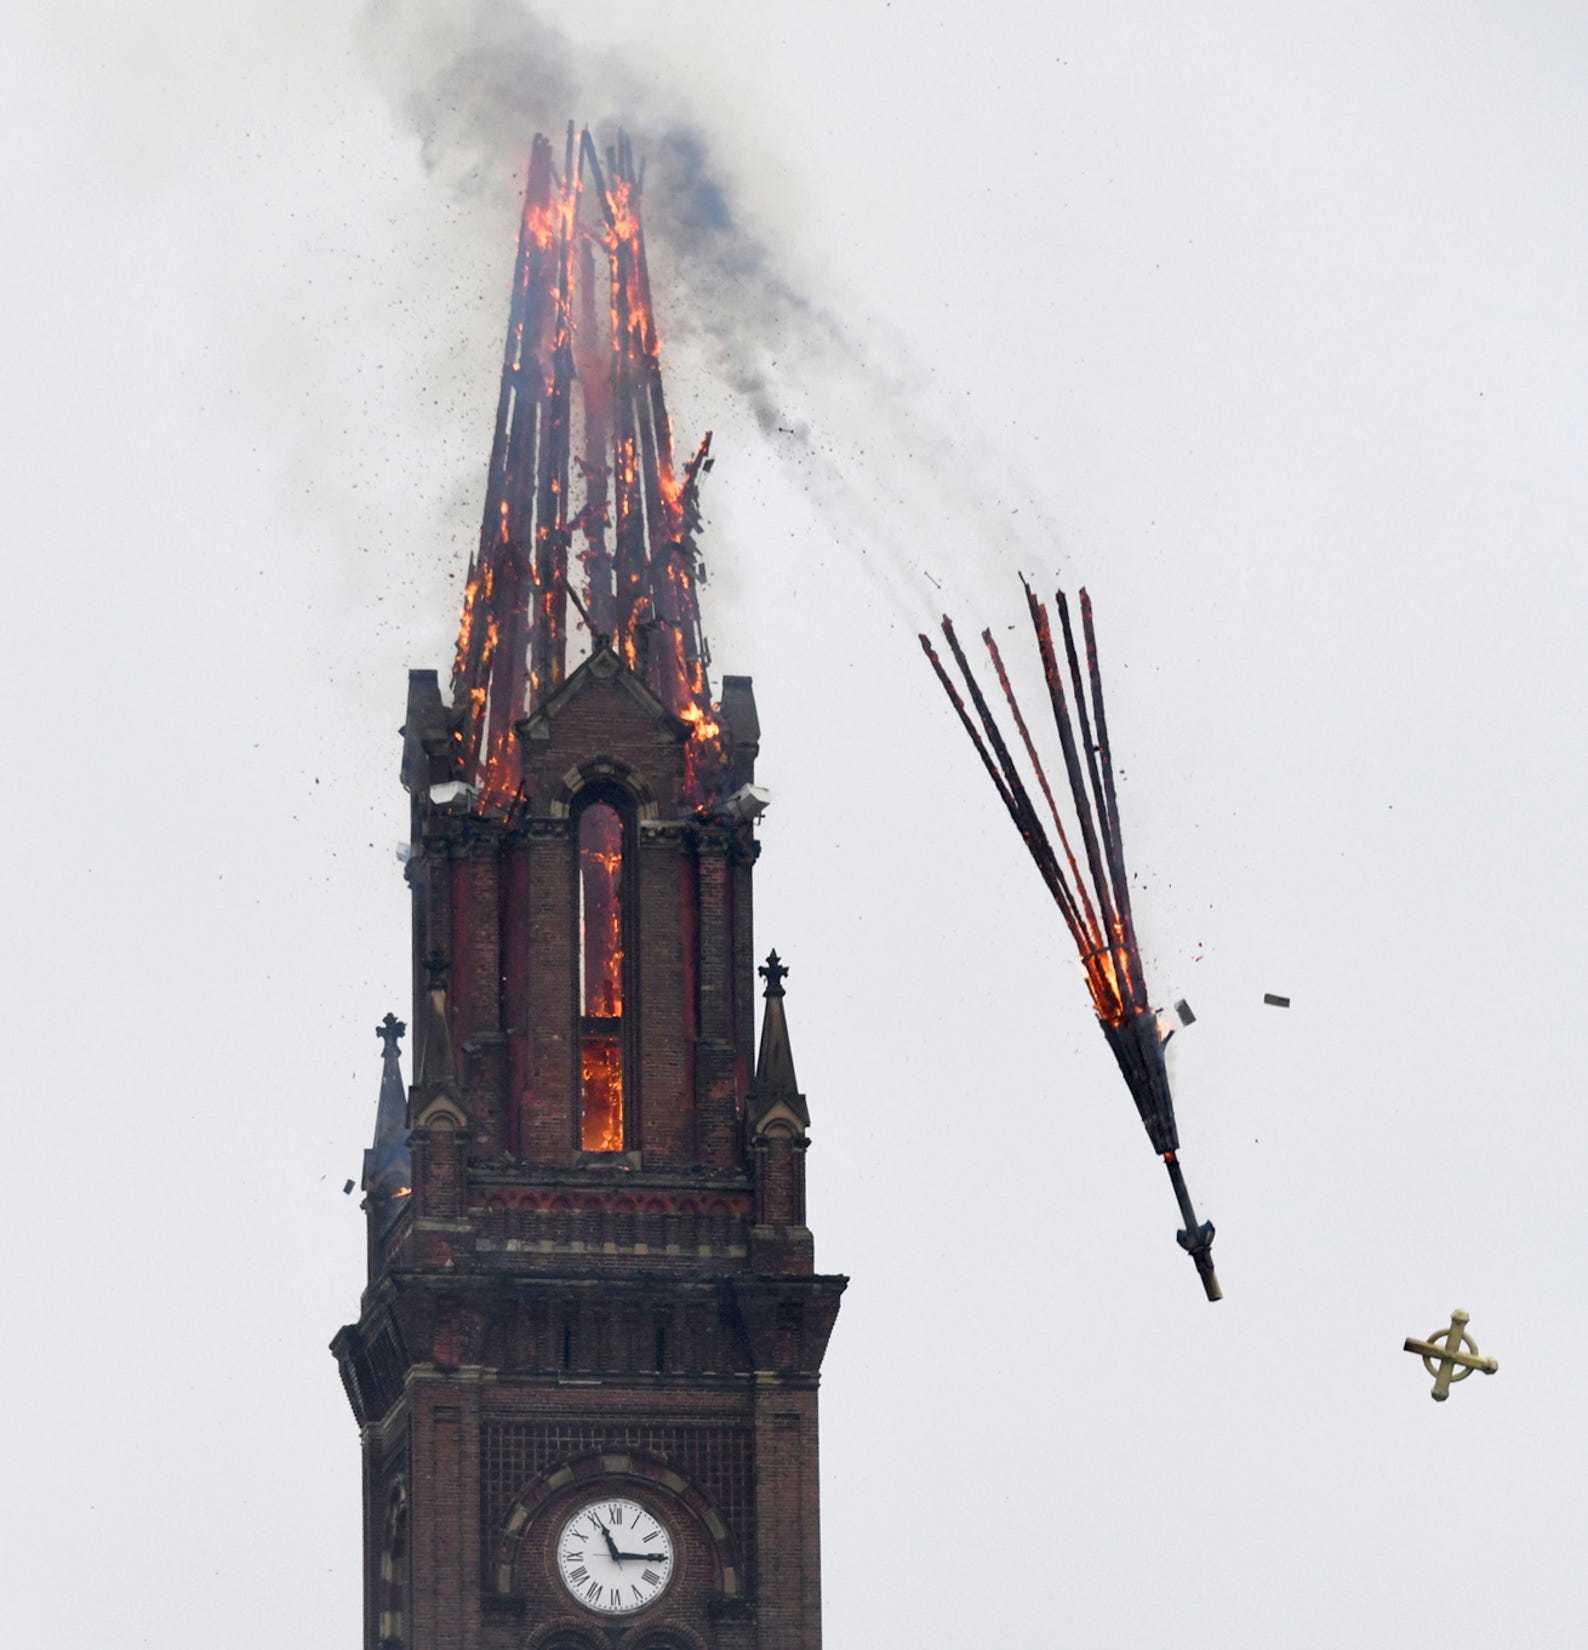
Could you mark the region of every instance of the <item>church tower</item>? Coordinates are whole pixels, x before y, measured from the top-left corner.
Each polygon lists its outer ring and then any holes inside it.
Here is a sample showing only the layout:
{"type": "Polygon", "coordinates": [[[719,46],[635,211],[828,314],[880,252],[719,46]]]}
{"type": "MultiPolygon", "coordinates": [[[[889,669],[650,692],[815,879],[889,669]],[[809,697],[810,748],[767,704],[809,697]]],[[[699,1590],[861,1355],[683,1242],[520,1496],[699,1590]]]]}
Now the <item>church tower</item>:
{"type": "Polygon", "coordinates": [[[846,1279],[816,1273],[803,1179],[810,1114],[795,1077],[780,960],[757,967],[751,931],[759,729],[750,679],[728,676],[713,699],[699,622],[698,492],[710,442],[675,476],[639,218],[639,176],[625,140],[605,155],[570,131],[560,172],[539,138],[531,158],[481,549],[473,561],[450,699],[431,670],[410,673],[401,770],[413,821],[406,868],[413,904],[412,1084],[400,1077],[401,1022],[388,1014],[375,1138],[364,1164],[369,1273],[359,1315],[331,1343],[363,1439],[365,1650],[815,1650],[821,1644],[816,1385],[846,1279]],[[584,486],[583,508],[570,515],[570,457],[584,486]]]}

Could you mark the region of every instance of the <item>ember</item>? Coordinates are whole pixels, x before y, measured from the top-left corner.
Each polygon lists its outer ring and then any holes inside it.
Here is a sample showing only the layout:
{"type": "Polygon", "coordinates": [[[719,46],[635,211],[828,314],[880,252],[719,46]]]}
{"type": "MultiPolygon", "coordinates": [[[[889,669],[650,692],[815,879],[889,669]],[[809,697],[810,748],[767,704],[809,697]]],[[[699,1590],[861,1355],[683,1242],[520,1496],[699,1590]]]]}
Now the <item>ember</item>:
{"type": "Polygon", "coordinates": [[[974,707],[980,731],[926,634],[918,639],[1060,911],[1078,952],[1096,1013],[1152,1143],[1166,1164],[1186,1225],[1177,1237],[1194,1260],[1209,1301],[1222,1298],[1211,1257],[1213,1225],[1197,1222],[1178,1160],[1178,1137],[1157,1017],[1149,1006],[1132,914],[1090,599],[1084,588],[1079,594],[1087,671],[1084,679],[1066,597],[1056,593],[1074,715],[1057,660],[1047,606],[1026,586],[1028,607],[1053,712],[1091,888],[1083,875],[1041,760],[990,629],[981,635],[1050,815],[1062,854],[1056,851],[949,619],[942,619],[943,634],[974,707]]]}
{"type": "Polygon", "coordinates": [[[558,686],[566,674],[570,596],[592,635],[605,636],[674,714],[691,724],[688,769],[692,803],[705,802],[721,767],[721,743],[699,610],[698,487],[711,465],[709,431],[679,474],[664,393],[641,213],[643,174],[623,133],[602,163],[590,134],[569,124],[560,171],[544,136],[531,149],[480,543],[468,572],[453,674],[457,776],[477,787],[479,810],[500,812],[514,800],[521,773],[513,725],[558,686]],[[569,589],[570,549],[576,532],[582,594],[569,589]],[[583,496],[570,514],[571,475],[576,472],[583,496]]]}

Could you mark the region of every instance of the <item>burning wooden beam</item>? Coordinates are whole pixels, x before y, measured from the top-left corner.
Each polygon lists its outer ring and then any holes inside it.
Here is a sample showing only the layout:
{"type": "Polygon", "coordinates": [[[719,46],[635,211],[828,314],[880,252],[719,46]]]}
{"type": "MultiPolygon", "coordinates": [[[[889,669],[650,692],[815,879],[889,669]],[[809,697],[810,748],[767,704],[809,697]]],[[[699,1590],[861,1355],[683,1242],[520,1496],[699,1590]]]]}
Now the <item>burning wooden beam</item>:
{"type": "Polygon", "coordinates": [[[546,138],[537,135],[530,153],[479,549],[470,564],[452,679],[458,777],[475,786],[482,810],[500,810],[517,792],[520,764],[512,727],[566,676],[569,597],[594,635],[606,635],[664,703],[693,729],[686,763],[693,800],[701,804],[722,765],[718,710],[711,696],[698,593],[703,574],[697,548],[699,479],[711,467],[709,432],[681,476],[677,475],[640,209],[643,172],[622,132],[604,164],[589,133],[568,125],[560,176],[546,138]],[[568,584],[574,534],[583,534],[584,601],[568,584]],[[585,493],[576,513],[569,504],[570,476],[577,468],[585,493]]]}

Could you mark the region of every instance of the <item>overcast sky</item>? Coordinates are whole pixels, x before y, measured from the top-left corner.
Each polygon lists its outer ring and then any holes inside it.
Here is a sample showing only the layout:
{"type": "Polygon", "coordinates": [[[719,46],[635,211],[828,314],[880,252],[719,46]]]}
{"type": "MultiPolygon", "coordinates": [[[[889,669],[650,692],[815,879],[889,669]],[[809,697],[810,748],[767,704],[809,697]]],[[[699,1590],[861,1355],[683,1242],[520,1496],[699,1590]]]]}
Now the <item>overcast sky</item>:
{"type": "Polygon", "coordinates": [[[1581,1015],[1585,475],[1588,17],[1570,4],[874,4],[599,6],[561,18],[562,45],[512,11],[333,1],[120,6],[29,2],[0,55],[6,165],[4,667],[13,732],[6,884],[5,1551],[0,1637],[39,1650],[352,1645],[359,1635],[359,1447],[325,1342],[356,1311],[364,1260],[355,1178],[378,1092],[380,1015],[410,1016],[397,730],[409,666],[445,666],[483,481],[514,235],[513,166],[536,123],[630,117],[659,155],[696,142],[720,234],[655,247],[674,416],[682,440],[714,427],[705,601],[718,671],[753,672],[765,736],[757,941],[790,961],[789,1020],[814,1122],[809,1174],[820,1265],[852,1275],[823,1383],[824,1585],[830,1650],[976,1642],[1233,1650],[1461,1641],[1565,1650],[1588,1639],[1582,1368],[1588,1358],[1581,1015]],[[966,627],[1021,621],[1017,569],[1093,592],[1150,988],[1198,1014],[1170,1048],[1188,1178],[1217,1237],[1226,1301],[1209,1307],[1175,1241],[1176,1209],[1088,1008],[1060,921],[920,659],[913,633],[942,601],[966,627]],[[1400,1347],[1462,1306],[1501,1370],[1432,1405],[1423,1368],[1400,1347]],[[880,1505],[908,1509],[909,1547],[877,1545],[880,1505]],[[495,67],[490,101],[472,105],[459,58],[495,67]]]}

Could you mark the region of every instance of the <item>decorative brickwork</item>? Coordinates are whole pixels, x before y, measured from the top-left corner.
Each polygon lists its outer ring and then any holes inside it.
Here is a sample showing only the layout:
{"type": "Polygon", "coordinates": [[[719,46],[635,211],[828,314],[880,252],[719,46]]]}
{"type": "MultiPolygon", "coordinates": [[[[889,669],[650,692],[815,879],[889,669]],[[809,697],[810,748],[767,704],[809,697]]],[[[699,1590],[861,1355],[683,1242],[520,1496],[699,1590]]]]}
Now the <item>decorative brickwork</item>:
{"type": "MultiPolygon", "coordinates": [[[[414,1071],[405,1114],[413,1186],[371,1208],[370,1275],[360,1314],[332,1343],[364,1442],[365,1650],[821,1650],[816,1385],[845,1279],[816,1275],[802,1192],[808,1111],[795,1087],[781,1003],[773,1025],[777,1062],[757,1068],[750,825],[727,812],[686,808],[687,728],[659,707],[614,653],[600,651],[521,725],[523,787],[509,813],[493,819],[453,805],[446,784],[449,718],[433,679],[412,678],[403,772],[413,796],[414,1071]],[[582,1040],[590,1037],[575,822],[594,793],[636,822],[621,855],[622,1140],[592,1148],[581,1131],[582,1040]],[[572,1518],[606,1496],[633,1499],[666,1526],[675,1558],[656,1599],[602,1615],[572,1592],[557,1567],[558,1540],[572,1518]]],[[[748,679],[737,678],[727,760],[738,784],[750,783],[758,733],[748,679]],[[755,737],[733,748],[734,726],[755,737]]]]}
{"type": "Polygon", "coordinates": [[[499,1532],[513,1502],[533,1480],[576,1458],[604,1453],[639,1452],[665,1463],[699,1488],[721,1512],[742,1551],[754,1550],[753,1431],[747,1426],[713,1422],[628,1421],[600,1416],[569,1417],[539,1422],[486,1422],[481,1433],[482,1525],[486,1532],[499,1532]]]}

